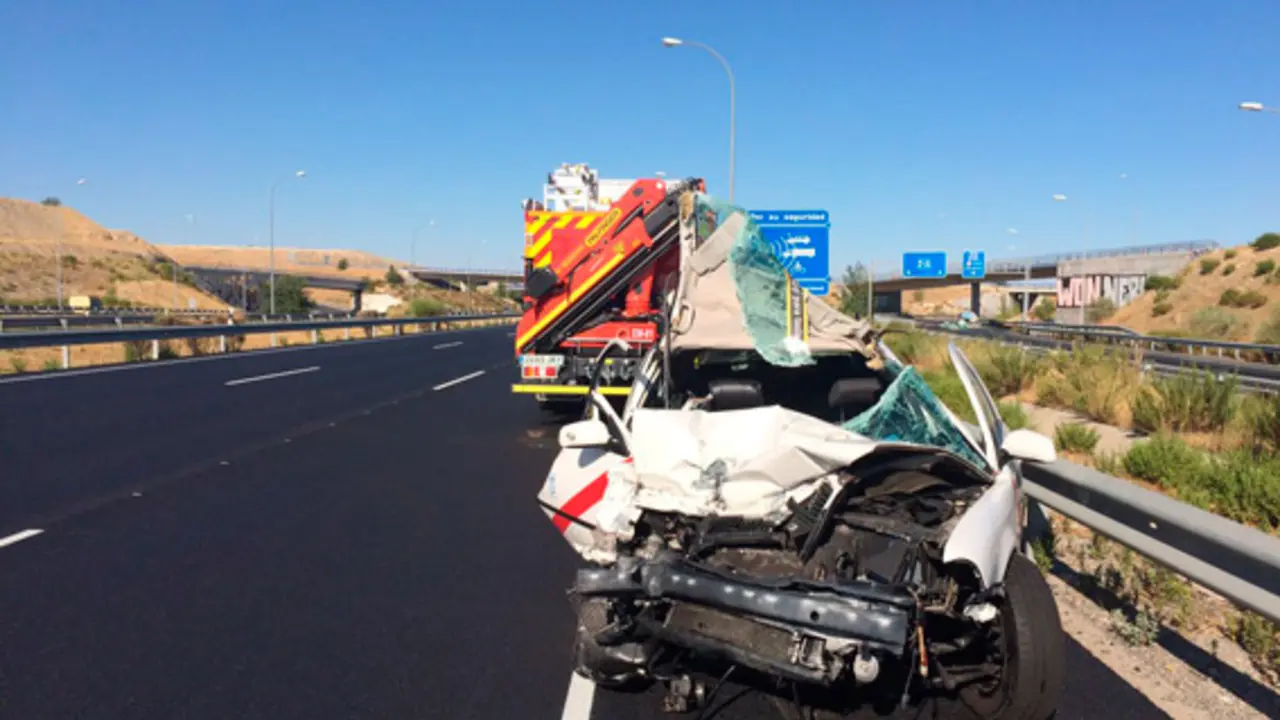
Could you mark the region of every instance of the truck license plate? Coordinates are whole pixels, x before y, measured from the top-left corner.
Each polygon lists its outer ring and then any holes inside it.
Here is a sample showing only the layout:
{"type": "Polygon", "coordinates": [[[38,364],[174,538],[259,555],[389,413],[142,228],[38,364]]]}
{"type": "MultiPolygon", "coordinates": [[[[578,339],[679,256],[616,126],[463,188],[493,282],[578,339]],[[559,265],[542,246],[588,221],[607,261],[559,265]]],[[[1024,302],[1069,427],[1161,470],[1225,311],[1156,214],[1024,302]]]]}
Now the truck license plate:
{"type": "Polygon", "coordinates": [[[520,361],[523,379],[553,379],[557,377],[565,359],[562,355],[535,355],[527,354],[520,357],[520,361]]]}

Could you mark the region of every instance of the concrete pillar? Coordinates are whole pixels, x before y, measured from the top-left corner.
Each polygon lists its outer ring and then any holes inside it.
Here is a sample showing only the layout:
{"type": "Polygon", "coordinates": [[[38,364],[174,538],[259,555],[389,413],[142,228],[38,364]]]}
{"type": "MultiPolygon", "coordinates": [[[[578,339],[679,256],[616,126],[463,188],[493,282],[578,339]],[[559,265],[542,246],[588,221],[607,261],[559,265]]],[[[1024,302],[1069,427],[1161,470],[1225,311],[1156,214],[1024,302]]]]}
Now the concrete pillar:
{"type": "Polygon", "coordinates": [[[976,316],[981,316],[981,283],[976,281],[970,284],[970,309],[976,316]]]}

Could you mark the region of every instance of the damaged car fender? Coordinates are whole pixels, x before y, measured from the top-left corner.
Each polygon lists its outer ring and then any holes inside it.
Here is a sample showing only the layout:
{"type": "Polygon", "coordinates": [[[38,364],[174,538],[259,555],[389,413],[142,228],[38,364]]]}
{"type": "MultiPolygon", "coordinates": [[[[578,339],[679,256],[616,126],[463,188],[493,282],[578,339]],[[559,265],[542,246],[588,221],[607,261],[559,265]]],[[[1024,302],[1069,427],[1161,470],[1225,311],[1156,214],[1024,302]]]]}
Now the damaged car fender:
{"type": "Polygon", "coordinates": [[[635,495],[634,471],[631,458],[597,447],[565,447],[558,454],[537,495],[537,502],[556,529],[573,548],[588,561],[607,564],[616,560],[615,541],[629,539],[640,510],[634,505],[635,495]]]}
{"type": "Polygon", "coordinates": [[[1002,583],[1010,558],[1018,546],[1021,533],[1017,479],[1012,467],[1007,465],[997,475],[995,480],[958,520],[944,546],[943,561],[948,564],[962,562],[971,565],[978,573],[984,587],[988,588],[1002,583]]]}

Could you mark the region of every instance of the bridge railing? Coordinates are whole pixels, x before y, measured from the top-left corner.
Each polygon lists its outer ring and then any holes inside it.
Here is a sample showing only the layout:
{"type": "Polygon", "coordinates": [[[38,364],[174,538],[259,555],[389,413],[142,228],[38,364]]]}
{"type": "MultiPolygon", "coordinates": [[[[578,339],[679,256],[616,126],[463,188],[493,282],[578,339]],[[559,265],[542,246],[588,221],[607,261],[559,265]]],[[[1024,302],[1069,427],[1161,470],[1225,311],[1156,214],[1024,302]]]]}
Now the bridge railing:
{"type": "MultiPolygon", "coordinates": [[[[1055,267],[1065,262],[1116,257],[1133,257],[1186,252],[1209,251],[1221,246],[1215,241],[1185,241],[1179,242],[1140,246],[1132,246],[1067,253],[1057,253],[1017,258],[989,259],[986,264],[986,274],[1011,274],[1024,272],[1029,268],[1033,270],[1055,267]]],[[[874,276],[876,281],[890,281],[907,279],[898,271],[885,271],[874,276]]],[[[947,264],[948,275],[960,275],[963,268],[962,260],[950,259],[947,264]]]]}

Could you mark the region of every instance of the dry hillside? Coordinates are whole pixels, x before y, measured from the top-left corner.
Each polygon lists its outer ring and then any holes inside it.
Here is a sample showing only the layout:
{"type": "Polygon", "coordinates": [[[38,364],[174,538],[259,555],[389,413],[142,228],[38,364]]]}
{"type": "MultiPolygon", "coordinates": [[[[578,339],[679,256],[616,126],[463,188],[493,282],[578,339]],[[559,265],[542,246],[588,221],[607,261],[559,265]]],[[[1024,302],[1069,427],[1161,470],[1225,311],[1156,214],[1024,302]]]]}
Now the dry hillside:
{"type": "MultiPolygon", "coordinates": [[[[19,199],[0,198],[0,298],[11,304],[37,304],[57,297],[57,268],[55,260],[58,237],[62,240],[64,300],[72,295],[89,294],[150,307],[168,307],[174,303],[173,285],[155,265],[167,259],[161,251],[130,232],[107,230],[71,208],[47,206],[19,199]]],[[[221,301],[189,286],[179,285],[178,307],[188,307],[192,303],[201,309],[220,309],[226,307],[221,301]]]]}
{"type": "MultiPolygon", "coordinates": [[[[1280,344],[1280,247],[1258,251],[1247,245],[1211,252],[1196,259],[1175,276],[1176,287],[1166,289],[1150,288],[1136,300],[1118,311],[1107,322],[1145,333],[1167,334],[1280,344]]],[[[1149,286],[1160,282],[1148,279],[1149,286]]]]}
{"type": "MultiPolygon", "coordinates": [[[[275,265],[277,272],[304,275],[334,277],[355,280],[364,278],[375,279],[384,277],[390,265],[401,267],[407,263],[377,256],[363,251],[339,249],[328,250],[279,247],[275,248],[275,265]],[[347,270],[339,270],[337,266],[344,258],[348,264],[347,270]]],[[[270,253],[267,247],[176,245],[158,246],[183,265],[232,268],[265,268],[269,267],[270,253]]]]}

